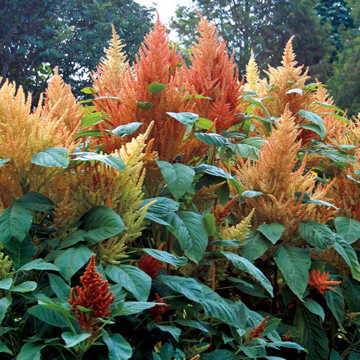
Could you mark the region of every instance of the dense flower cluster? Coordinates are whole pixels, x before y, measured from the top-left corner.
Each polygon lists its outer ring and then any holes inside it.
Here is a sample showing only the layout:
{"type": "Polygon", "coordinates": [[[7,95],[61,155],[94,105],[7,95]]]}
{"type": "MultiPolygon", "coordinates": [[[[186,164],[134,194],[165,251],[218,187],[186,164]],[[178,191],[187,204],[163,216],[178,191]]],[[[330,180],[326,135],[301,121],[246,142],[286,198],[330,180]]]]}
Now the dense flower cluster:
{"type": "Polygon", "coordinates": [[[337,285],[341,284],[341,281],[331,281],[330,278],[330,274],[327,272],[322,272],[319,270],[311,270],[308,284],[316,289],[320,294],[324,294],[327,290],[334,290],[336,289],[330,286],[331,285],[337,285]]]}

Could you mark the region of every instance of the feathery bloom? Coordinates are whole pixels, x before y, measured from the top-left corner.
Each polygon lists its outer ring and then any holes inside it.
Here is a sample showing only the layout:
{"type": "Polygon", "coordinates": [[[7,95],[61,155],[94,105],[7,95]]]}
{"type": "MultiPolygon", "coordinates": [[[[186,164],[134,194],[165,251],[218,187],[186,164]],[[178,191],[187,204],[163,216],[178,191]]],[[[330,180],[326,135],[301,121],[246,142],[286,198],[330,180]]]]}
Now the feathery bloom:
{"type": "Polygon", "coordinates": [[[329,280],[331,275],[327,272],[322,272],[319,270],[311,270],[308,284],[313,287],[317,289],[320,294],[324,294],[327,290],[334,290],[336,289],[330,286],[331,285],[337,285],[341,284],[341,281],[333,281],[329,280]]]}
{"type": "Polygon", "coordinates": [[[110,306],[114,301],[115,299],[109,289],[108,281],[103,280],[101,274],[97,271],[95,263],[95,256],[91,256],[88,264],[84,273],[80,278],[81,286],[77,286],[71,289],[69,303],[72,307],[72,310],[75,314],[80,327],[84,331],[95,335],[99,326],[98,317],[105,318],[111,314],[110,310],[110,306]],[[89,312],[80,310],[77,306],[81,306],[92,311],[89,312]]]}
{"type": "Polygon", "coordinates": [[[248,337],[249,339],[253,339],[261,337],[261,336],[265,330],[266,327],[271,317],[267,316],[260,322],[261,323],[249,332],[248,337]]]}
{"type": "Polygon", "coordinates": [[[11,269],[13,264],[10,258],[2,252],[0,250],[0,280],[2,280],[6,278],[10,275],[11,269]]]}
{"type": "Polygon", "coordinates": [[[250,213],[237,224],[229,227],[228,226],[220,230],[220,233],[223,240],[245,240],[248,235],[250,234],[251,226],[251,221],[253,217],[255,210],[254,208],[250,213]]]}
{"type": "Polygon", "coordinates": [[[161,270],[165,268],[161,261],[158,260],[147,254],[143,255],[142,255],[138,263],[138,267],[143,271],[149,275],[150,277],[154,278],[158,275],[161,270]]]}

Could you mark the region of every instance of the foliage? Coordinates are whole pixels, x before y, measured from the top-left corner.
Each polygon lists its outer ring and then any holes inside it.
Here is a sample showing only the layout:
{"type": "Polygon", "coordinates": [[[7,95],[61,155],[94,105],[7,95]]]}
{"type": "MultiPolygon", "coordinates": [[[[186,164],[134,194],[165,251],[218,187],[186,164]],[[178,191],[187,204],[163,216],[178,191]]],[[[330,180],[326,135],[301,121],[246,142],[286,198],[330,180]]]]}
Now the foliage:
{"type": "Polygon", "coordinates": [[[187,66],[175,46],[168,41],[165,27],[158,21],[145,39],[134,65],[130,66],[124,58],[122,41],[115,31],[93,78],[93,87],[83,90],[93,98],[78,103],[56,69],[37,108],[31,108],[31,99],[25,97],[23,89],[6,80],[0,89],[0,351],[3,359],[100,359],[203,360],[226,359],[356,359],[359,353],[360,244],[360,119],[353,121],[336,105],[320,82],[312,82],[306,70],[297,62],[291,39],[286,44],[280,65],[269,67],[263,78],[253,57],[247,68],[246,83],[242,84],[226,45],[218,36],[213,25],[202,17],[197,42],[192,51],[192,64],[187,66]]]}
{"type": "Polygon", "coordinates": [[[0,16],[0,49],[1,60],[0,75],[23,86],[26,91],[32,91],[35,98],[44,90],[47,80],[51,74],[51,68],[58,66],[67,83],[71,83],[77,92],[88,84],[88,71],[94,71],[110,33],[112,24],[117,28],[126,44],[125,50],[129,57],[133,58],[145,34],[150,28],[151,11],[134,1],[115,0],[111,1],[59,0],[35,0],[27,2],[10,0],[2,0],[0,16]]]}

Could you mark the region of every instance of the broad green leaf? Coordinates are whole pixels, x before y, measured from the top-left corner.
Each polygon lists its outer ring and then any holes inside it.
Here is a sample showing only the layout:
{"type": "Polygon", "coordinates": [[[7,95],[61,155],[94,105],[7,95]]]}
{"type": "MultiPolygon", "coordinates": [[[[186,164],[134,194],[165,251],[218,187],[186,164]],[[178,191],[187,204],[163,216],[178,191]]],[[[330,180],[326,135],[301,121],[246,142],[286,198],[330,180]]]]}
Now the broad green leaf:
{"type": "Polygon", "coordinates": [[[81,334],[70,332],[63,332],[61,335],[61,336],[64,341],[66,345],[65,347],[67,348],[71,348],[79,344],[90,337],[91,337],[91,334],[87,333],[79,333],[81,334]]]}
{"type": "Polygon", "coordinates": [[[277,223],[272,223],[270,224],[263,224],[258,227],[257,230],[265,236],[272,244],[276,244],[276,243],[281,237],[285,229],[285,226],[281,224],[277,223]]]}
{"type": "Polygon", "coordinates": [[[105,270],[108,277],[113,281],[123,286],[127,290],[139,301],[146,301],[149,297],[151,285],[152,280],[151,277],[137,267],[129,265],[121,265],[117,266],[113,265],[108,265],[105,270]]]}
{"type": "Polygon", "coordinates": [[[190,126],[192,126],[196,123],[199,118],[199,116],[200,115],[189,112],[173,113],[175,112],[167,112],[166,114],[175,119],[184,125],[192,127],[190,126]]]}
{"type": "Polygon", "coordinates": [[[50,286],[53,291],[58,298],[64,301],[68,301],[70,294],[70,287],[60,276],[52,274],[53,273],[48,273],[49,280],[50,286]]]}
{"type": "Polygon", "coordinates": [[[251,231],[249,236],[248,236],[246,240],[247,242],[241,246],[240,250],[240,255],[246,258],[251,261],[254,261],[262,256],[268,249],[270,245],[259,232],[251,231]]]}
{"type": "Polygon", "coordinates": [[[341,236],[350,244],[351,244],[360,239],[360,222],[354,219],[346,217],[336,217],[335,220],[335,225],[337,233],[341,236]]]}
{"type": "Polygon", "coordinates": [[[213,121],[209,119],[201,117],[199,117],[195,124],[196,126],[196,128],[200,129],[209,130],[213,125],[213,121]]]}
{"type": "Polygon", "coordinates": [[[243,191],[241,194],[242,197],[247,197],[251,198],[261,196],[263,195],[263,193],[258,191],[250,190],[245,190],[247,191],[243,191]]]}
{"type": "Polygon", "coordinates": [[[5,317],[7,311],[10,306],[12,301],[11,298],[7,297],[4,297],[0,298],[0,325],[5,317]]]}
{"type": "Polygon", "coordinates": [[[26,293],[34,291],[37,287],[37,283],[33,281],[26,281],[24,282],[12,287],[10,290],[12,292],[26,293]]]}
{"type": "Polygon", "coordinates": [[[129,343],[119,334],[109,334],[108,332],[104,331],[103,330],[103,334],[102,338],[105,343],[107,346],[109,354],[108,355],[108,359],[111,360],[127,360],[131,357],[133,352],[131,347],[129,343]]]}
{"type": "Polygon", "coordinates": [[[29,308],[28,311],[29,314],[48,324],[52,326],[61,328],[68,327],[69,323],[64,315],[64,314],[49,308],[43,305],[36,305],[34,306],[29,308]]]}
{"type": "Polygon", "coordinates": [[[176,267],[184,266],[188,261],[185,257],[179,257],[172,254],[166,251],[158,250],[157,249],[143,248],[142,250],[152,257],[161,261],[169,264],[176,267]]]}
{"type": "Polygon", "coordinates": [[[46,346],[35,343],[32,343],[28,342],[23,345],[21,349],[19,354],[17,355],[16,360],[40,360],[41,358],[41,350],[46,346]]]}
{"type": "Polygon", "coordinates": [[[222,147],[223,146],[230,144],[229,140],[221,135],[220,135],[216,133],[206,133],[196,132],[194,135],[197,139],[206,144],[211,145],[222,147]]]}
{"type": "Polygon", "coordinates": [[[93,253],[90,249],[84,246],[79,246],[81,247],[76,247],[70,248],[62,252],[55,260],[55,265],[59,268],[61,273],[66,280],[70,281],[72,276],[89,261],[90,257],[93,253]]]}
{"type": "Polygon", "coordinates": [[[5,353],[11,355],[13,355],[12,351],[9,349],[7,345],[0,340],[0,353],[5,353]]]}
{"type": "Polygon", "coordinates": [[[180,319],[179,320],[175,320],[176,323],[180,325],[197,329],[205,333],[211,333],[214,331],[210,326],[209,324],[203,321],[188,320],[184,320],[180,319]]]}
{"type": "Polygon", "coordinates": [[[0,167],[1,167],[10,161],[12,160],[9,158],[3,158],[5,159],[0,159],[0,167]]]}
{"type": "Polygon", "coordinates": [[[274,257],[275,262],[278,267],[288,286],[301,301],[303,300],[303,295],[306,289],[308,282],[310,266],[311,266],[311,250],[309,249],[292,247],[292,246],[281,245],[277,250],[274,257]]]}
{"type": "Polygon", "coordinates": [[[263,298],[268,298],[268,295],[264,289],[264,288],[259,285],[255,283],[250,283],[241,279],[232,277],[229,277],[228,280],[235,283],[234,287],[238,288],[241,292],[252,296],[263,298]]]}
{"type": "Polygon", "coordinates": [[[105,135],[99,130],[83,130],[78,132],[75,137],[77,139],[83,137],[88,137],[93,136],[98,137],[102,137],[105,135]]]}
{"type": "Polygon", "coordinates": [[[155,324],[156,327],[162,331],[165,332],[169,333],[175,340],[175,341],[179,342],[179,340],[181,333],[181,329],[178,328],[174,326],[170,326],[164,325],[155,324]]]}
{"type": "Polygon", "coordinates": [[[81,120],[81,127],[91,127],[103,122],[104,121],[103,116],[104,116],[103,113],[99,112],[92,112],[94,113],[89,113],[83,116],[81,120]]]}
{"type": "Polygon", "coordinates": [[[240,358],[236,354],[228,350],[216,349],[218,350],[213,351],[209,353],[202,354],[201,357],[202,360],[237,360],[240,358]]]}
{"type": "MultiPolygon", "coordinates": [[[[323,119],[318,115],[312,112],[305,110],[299,110],[299,115],[304,118],[308,120],[312,123],[317,126],[318,132],[319,136],[320,134],[321,139],[324,139],[326,135],[326,130],[325,128],[323,119]]],[[[304,125],[302,127],[306,126],[308,125],[304,125]]]]}
{"type": "Polygon", "coordinates": [[[330,357],[330,359],[328,360],[343,360],[343,359],[340,354],[336,351],[335,350],[331,350],[330,357]]]}
{"type": "Polygon", "coordinates": [[[304,305],[307,309],[309,311],[314,314],[319,316],[323,322],[325,319],[325,313],[323,307],[318,303],[312,299],[308,298],[304,301],[304,305]]]}
{"type": "Polygon", "coordinates": [[[59,269],[53,264],[47,262],[42,259],[38,258],[40,259],[36,259],[24,265],[17,270],[20,271],[25,271],[38,270],[42,270],[59,271],[59,269]]]}
{"type": "Polygon", "coordinates": [[[110,238],[119,234],[125,230],[125,226],[121,218],[115,211],[110,208],[106,206],[97,206],[89,211],[84,215],[80,219],[80,224],[79,228],[87,232],[83,235],[88,241],[89,245],[94,245],[99,242],[110,238]]]}
{"type": "Polygon", "coordinates": [[[161,275],[156,278],[174,291],[181,294],[190,300],[200,304],[204,308],[206,315],[220,320],[232,326],[241,327],[245,325],[247,318],[244,305],[241,302],[233,303],[224,299],[214,291],[205,285],[195,279],[176,276],[169,276],[161,275]]]}
{"type": "Polygon", "coordinates": [[[56,207],[55,206],[55,205],[50,199],[43,195],[38,193],[32,192],[30,192],[25,195],[16,201],[19,204],[23,207],[30,210],[37,211],[47,211],[51,210],[56,207]]]}
{"type": "Polygon", "coordinates": [[[360,281],[360,266],[358,258],[354,248],[346,241],[339,236],[337,236],[336,241],[333,247],[338,254],[340,255],[351,270],[352,275],[354,279],[360,281]]]}
{"type": "Polygon", "coordinates": [[[208,235],[204,225],[202,215],[189,211],[182,211],[177,214],[175,213],[171,214],[167,217],[167,221],[170,225],[168,228],[178,241],[181,248],[189,259],[195,262],[200,261],[203,257],[208,244],[208,235]]]}
{"type": "Polygon", "coordinates": [[[307,221],[299,223],[299,232],[302,238],[313,247],[321,249],[329,249],[334,245],[335,241],[335,234],[324,224],[319,223],[314,221],[307,221]]]}
{"type": "Polygon", "coordinates": [[[36,248],[35,248],[31,238],[28,235],[25,240],[20,242],[15,239],[16,238],[11,238],[5,245],[8,254],[11,258],[13,262],[14,268],[17,269],[23,265],[27,263],[32,260],[33,256],[36,252],[36,248]]]}
{"type": "Polygon", "coordinates": [[[24,240],[30,229],[32,224],[33,213],[26,208],[19,202],[15,201],[12,206],[4,210],[0,214],[0,242],[5,242],[11,238],[14,238],[21,242],[24,240]]]}
{"type": "Polygon", "coordinates": [[[271,283],[261,271],[247,259],[243,257],[241,257],[234,253],[225,251],[222,251],[221,254],[225,256],[229,261],[231,261],[234,266],[240,270],[250,275],[258,281],[266,290],[272,297],[273,295],[273,288],[271,283]]]}
{"type": "Polygon", "coordinates": [[[192,183],[194,178],[195,172],[191,167],[181,164],[177,163],[173,164],[163,161],[158,160],[157,163],[160,169],[161,173],[165,180],[171,193],[177,198],[181,198],[185,193],[193,193],[193,187],[192,183]]]}
{"type": "Polygon", "coordinates": [[[227,173],[222,169],[212,165],[202,164],[201,165],[194,167],[195,172],[198,173],[204,173],[217,177],[228,179],[232,178],[232,175],[228,173],[227,173]]]}
{"type": "Polygon", "coordinates": [[[120,306],[113,311],[113,316],[126,316],[140,313],[151,308],[152,308],[157,305],[161,305],[160,303],[152,302],[143,302],[136,301],[132,302],[125,302],[121,304],[120,305],[120,306]]]}
{"type": "Polygon", "coordinates": [[[149,92],[155,95],[165,90],[166,86],[167,85],[158,82],[154,82],[150,84],[149,84],[147,88],[149,92]]]}
{"type": "Polygon", "coordinates": [[[40,166],[49,167],[58,167],[67,168],[70,162],[69,157],[68,150],[65,148],[48,148],[32,156],[32,163],[40,166]]]}
{"type": "MultiPolygon", "coordinates": [[[[207,232],[209,236],[217,237],[217,227],[216,220],[215,216],[211,213],[208,213],[203,216],[203,222],[207,232]]],[[[222,239],[220,242],[223,241],[222,239]]]]}
{"type": "Polygon", "coordinates": [[[11,288],[13,281],[13,279],[11,278],[7,278],[0,280],[0,290],[9,290],[11,288]]]}
{"type": "Polygon", "coordinates": [[[123,160],[119,157],[111,155],[106,155],[100,154],[93,152],[76,152],[71,155],[77,156],[73,159],[75,160],[86,161],[99,161],[119,171],[121,171],[125,169],[125,165],[123,160]]]}
{"type": "Polygon", "coordinates": [[[125,125],[121,125],[112,130],[107,131],[109,132],[120,137],[122,137],[130,135],[137,131],[143,124],[142,122],[132,122],[125,125]]]}
{"type": "Polygon", "coordinates": [[[168,225],[170,224],[166,221],[166,217],[171,213],[176,212],[179,208],[179,203],[171,199],[163,197],[154,198],[146,199],[142,205],[143,206],[151,202],[153,203],[148,209],[145,218],[147,219],[163,225],[168,225]]]}
{"type": "Polygon", "coordinates": [[[339,327],[343,329],[343,324],[345,312],[345,305],[344,298],[340,287],[335,285],[334,290],[330,291],[326,291],[324,295],[326,302],[328,308],[329,308],[337,322],[339,327]]]}

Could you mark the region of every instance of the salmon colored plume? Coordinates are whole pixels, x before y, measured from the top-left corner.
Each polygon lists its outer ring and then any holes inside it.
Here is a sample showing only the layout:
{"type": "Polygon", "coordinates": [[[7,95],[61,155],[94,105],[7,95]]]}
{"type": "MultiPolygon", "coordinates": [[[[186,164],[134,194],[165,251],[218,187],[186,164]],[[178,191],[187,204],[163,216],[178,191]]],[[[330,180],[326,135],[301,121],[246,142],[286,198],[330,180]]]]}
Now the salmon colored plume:
{"type": "MultiPolygon", "coordinates": [[[[154,138],[154,151],[157,151],[161,160],[171,161],[177,156],[182,139],[185,132],[185,126],[166,114],[166,112],[182,112],[191,110],[189,101],[186,97],[186,82],[181,68],[183,61],[176,48],[169,42],[165,28],[158,19],[153,29],[146,37],[136,58],[134,66],[122,75],[123,79],[119,90],[114,89],[111,95],[119,97],[121,102],[117,101],[117,105],[108,106],[106,111],[109,116],[108,122],[112,128],[133,122],[143,122],[146,127],[154,120],[154,126],[151,133],[150,138],[154,138]],[[158,87],[153,92],[152,87],[158,87]]],[[[101,138],[105,143],[105,150],[110,153],[119,147],[124,140],[111,135],[101,138]]],[[[108,70],[105,69],[101,76],[108,70]]],[[[117,100],[109,100],[109,103],[117,100]]]]}
{"type": "Polygon", "coordinates": [[[229,56],[227,51],[226,42],[218,37],[215,25],[211,24],[206,18],[201,17],[198,29],[200,36],[197,40],[197,44],[194,45],[191,50],[191,57],[192,65],[187,74],[189,81],[194,87],[196,94],[205,96],[211,98],[208,100],[199,98],[195,112],[199,113],[203,117],[208,118],[214,122],[214,128],[219,132],[229,128],[238,120],[235,116],[242,91],[242,87],[238,77],[238,71],[232,57],[229,56]]]}
{"type": "Polygon", "coordinates": [[[95,335],[99,327],[98,317],[104,318],[107,317],[111,314],[110,310],[110,306],[114,301],[115,299],[109,289],[108,281],[103,280],[101,274],[97,271],[95,263],[95,256],[91,256],[88,264],[84,273],[80,278],[81,286],[77,286],[71,289],[69,303],[72,307],[72,310],[75,314],[80,327],[84,331],[95,335]],[[81,306],[92,311],[90,312],[86,312],[79,309],[78,306],[81,306]]]}
{"type": "Polygon", "coordinates": [[[333,281],[329,280],[331,275],[327,272],[322,272],[319,270],[311,270],[308,284],[313,287],[317,289],[320,294],[324,294],[327,290],[334,290],[336,289],[330,286],[331,285],[337,285],[341,284],[341,281],[333,281]]]}
{"type": "Polygon", "coordinates": [[[252,329],[248,335],[248,338],[251,339],[259,338],[263,334],[268,323],[270,318],[271,317],[267,316],[260,322],[260,324],[253,329],[252,329]]]}

